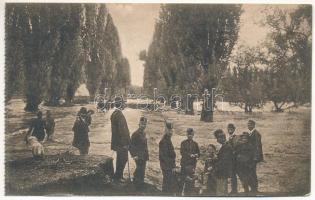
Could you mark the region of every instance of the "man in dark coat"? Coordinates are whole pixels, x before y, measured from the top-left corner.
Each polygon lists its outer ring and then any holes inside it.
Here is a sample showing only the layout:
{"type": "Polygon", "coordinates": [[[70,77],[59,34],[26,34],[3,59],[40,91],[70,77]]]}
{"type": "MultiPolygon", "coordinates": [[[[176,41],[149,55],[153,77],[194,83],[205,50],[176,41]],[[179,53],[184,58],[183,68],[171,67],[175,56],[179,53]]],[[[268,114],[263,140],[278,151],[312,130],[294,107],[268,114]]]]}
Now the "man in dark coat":
{"type": "MultiPolygon", "coordinates": [[[[182,142],[181,145],[180,152],[182,157],[181,158],[181,169],[183,177],[183,181],[184,180],[188,177],[193,177],[196,168],[197,160],[200,156],[200,152],[198,144],[193,139],[194,135],[194,131],[192,128],[188,128],[187,131],[187,139],[182,142]]],[[[192,192],[193,192],[194,186],[194,181],[190,181],[186,183],[185,184],[185,193],[188,194],[192,192]]]]}
{"type": "Polygon", "coordinates": [[[257,163],[261,162],[264,160],[263,155],[262,145],[261,140],[261,136],[259,132],[255,129],[255,121],[251,120],[249,120],[248,123],[248,128],[250,132],[249,135],[249,143],[253,146],[254,150],[254,160],[255,164],[253,168],[250,173],[251,181],[253,181],[254,188],[252,188],[251,192],[258,192],[258,181],[256,169],[257,167],[257,163]]]}
{"type": "Polygon", "coordinates": [[[250,185],[251,189],[255,188],[255,184],[251,179],[250,175],[251,176],[250,172],[252,171],[255,166],[254,157],[255,157],[254,152],[253,146],[249,142],[249,133],[245,132],[244,131],[242,135],[240,135],[240,139],[235,148],[235,155],[236,157],[235,162],[236,166],[235,168],[239,176],[243,186],[245,194],[249,192],[249,187],[250,185]]]}
{"type": "Polygon", "coordinates": [[[214,132],[217,142],[221,145],[220,149],[217,155],[217,160],[214,167],[214,173],[216,177],[217,188],[216,195],[220,196],[224,195],[228,195],[228,178],[230,178],[232,173],[233,157],[233,150],[231,146],[227,141],[226,143],[226,137],[223,131],[224,130],[219,129],[214,132]]]}
{"type": "Polygon", "coordinates": [[[138,131],[137,129],[132,135],[131,140],[130,151],[131,155],[135,161],[136,163],[136,168],[134,174],[134,181],[135,185],[138,190],[143,188],[145,173],[146,163],[149,159],[148,149],[147,142],[146,134],[144,130],[145,130],[147,124],[147,120],[145,117],[141,117],[140,119],[138,131]]]}
{"type": "Polygon", "coordinates": [[[124,182],[123,176],[123,172],[125,167],[128,160],[128,153],[130,142],[130,135],[127,123],[125,118],[124,115],[121,110],[123,107],[123,102],[122,98],[116,96],[114,104],[115,106],[114,111],[111,116],[111,127],[112,131],[111,144],[111,149],[116,152],[117,156],[116,157],[116,170],[113,178],[114,178],[115,181],[124,182]]]}
{"type": "Polygon", "coordinates": [[[80,155],[84,155],[88,154],[90,145],[89,137],[88,132],[89,134],[89,125],[91,124],[91,120],[92,120],[90,115],[85,107],[82,107],[78,113],[77,116],[76,120],[72,129],[74,133],[74,136],[72,144],[75,147],[79,149],[80,153],[80,155]]]}
{"type": "Polygon", "coordinates": [[[45,130],[45,122],[43,118],[42,117],[42,112],[40,111],[38,111],[37,116],[37,118],[32,120],[31,123],[31,124],[26,137],[30,136],[28,135],[35,136],[39,142],[41,142],[45,139],[46,135],[45,130]]]}
{"type": "Polygon", "coordinates": [[[173,132],[173,124],[170,122],[166,122],[165,131],[165,133],[163,137],[159,143],[159,154],[160,166],[162,171],[163,177],[162,192],[165,194],[172,194],[176,193],[175,189],[174,189],[176,184],[175,181],[175,171],[176,163],[175,165],[176,154],[174,150],[174,146],[173,145],[171,139],[173,132]]]}
{"type": "Polygon", "coordinates": [[[236,194],[238,192],[237,189],[237,176],[236,169],[235,152],[235,147],[237,143],[238,139],[239,141],[239,136],[235,134],[236,126],[235,128],[234,124],[230,123],[231,124],[228,124],[227,128],[229,136],[229,138],[228,142],[231,146],[233,150],[233,163],[232,168],[231,185],[231,194],[236,194]]]}

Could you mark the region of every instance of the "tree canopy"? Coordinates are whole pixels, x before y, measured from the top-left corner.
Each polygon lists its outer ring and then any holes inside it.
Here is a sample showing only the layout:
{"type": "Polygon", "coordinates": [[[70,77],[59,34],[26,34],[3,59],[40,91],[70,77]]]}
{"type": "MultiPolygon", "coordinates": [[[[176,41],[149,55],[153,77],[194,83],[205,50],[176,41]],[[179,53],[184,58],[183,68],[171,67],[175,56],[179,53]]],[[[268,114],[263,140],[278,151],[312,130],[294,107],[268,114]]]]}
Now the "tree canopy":
{"type": "Polygon", "coordinates": [[[47,101],[49,105],[58,105],[61,98],[64,98],[68,104],[72,102],[75,92],[81,83],[86,83],[92,99],[98,93],[102,93],[105,87],[110,88],[112,92],[119,86],[129,87],[130,83],[129,61],[122,56],[118,32],[108,11],[105,4],[12,4],[8,3],[6,7],[6,98],[7,102],[17,91],[23,92],[26,98],[26,105],[25,110],[30,111],[36,111],[39,105],[43,100],[47,101]],[[118,76],[120,79],[116,80],[118,76]]]}

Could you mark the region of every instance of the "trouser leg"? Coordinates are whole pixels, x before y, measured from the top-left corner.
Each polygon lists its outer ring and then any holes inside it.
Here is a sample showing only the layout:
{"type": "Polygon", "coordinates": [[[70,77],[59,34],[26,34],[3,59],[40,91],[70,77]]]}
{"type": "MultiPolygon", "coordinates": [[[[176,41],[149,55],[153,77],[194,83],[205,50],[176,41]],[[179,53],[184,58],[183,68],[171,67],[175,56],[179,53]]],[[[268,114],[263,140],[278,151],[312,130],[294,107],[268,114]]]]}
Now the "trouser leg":
{"type": "Polygon", "coordinates": [[[239,177],[243,187],[245,193],[248,193],[249,191],[249,186],[251,173],[252,173],[250,168],[248,168],[244,166],[238,166],[237,171],[237,173],[239,177]]]}
{"type": "Polygon", "coordinates": [[[231,187],[232,191],[230,192],[234,193],[237,193],[238,192],[237,189],[237,174],[235,169],[234,168],[232,172],[231,183],[231,187]]]}
{"type": "Polygon", "coordinates": [[[248,178],[248,180],[249,178],[248,183],[251,189],[250,191],[253,192],[257,192],[258,188],[258,183],[257,174],[256,167],[257,169],[257,165],[256,162],[253,166],[252,168],[251,166],[250,173],[250,174],[248,178]]]}
{"type": "Polygon", "coordinates": [[[137,160],[136,163],[136,168],[134,174],[134,180],[135,184],[140,185],[144,183],[145,171],[146,165],[146,161],[141,160],[137,160]]]}
{"type": "Polygon", "coordinates": [[[226,196],[228,193],[228,183],[227,178],[217,178],[216,183],[217,181],[216,195],[219,196],[226,196]]]}
{"type": "Polygon", "coordinates": [[[173,180],[172,170],[162,170],[163,177],[162,192],[166,194],[170,194],[172,191],[172,186],[173,188],[172,181],[173,181],[172,178],[173,180]]]}
{"type": "Polygon", "coordinates": [[[210,195],[214,195],[216,194],[217,186],[216,179],[213,174],[209,175],[208,174],[207,185],[207,191],[209,194],[210,195]]]}
{"type": "Polygon", "coordinates": [[[126,164],[128,160],[128,151],[124,149],[125,150],[120,150],[115,153],[117,153],[116,162],[116,169],[114,177],[114,179],[118,180],[123,178],[123,172],[126,164]]]}
{"type": "Polygon", "coordinates": [[[86,147],[82,147],[79,149],[80,155],[87,155],[89,152],[89,146],[84,146],[86,147]]]}
{"type": "Polygon", "coordinates": [[[193,191],[195,187],[195,180],[193,179],[194,177],[195,166],[191,166],[187,165],[189,166],[182,166],[181,170],[182,172],[182,174],[183,182],[181,186],[181,190],[183,190],[183,186],[185,183],[184,193],[187,194],[191,194],[193,191]]]}

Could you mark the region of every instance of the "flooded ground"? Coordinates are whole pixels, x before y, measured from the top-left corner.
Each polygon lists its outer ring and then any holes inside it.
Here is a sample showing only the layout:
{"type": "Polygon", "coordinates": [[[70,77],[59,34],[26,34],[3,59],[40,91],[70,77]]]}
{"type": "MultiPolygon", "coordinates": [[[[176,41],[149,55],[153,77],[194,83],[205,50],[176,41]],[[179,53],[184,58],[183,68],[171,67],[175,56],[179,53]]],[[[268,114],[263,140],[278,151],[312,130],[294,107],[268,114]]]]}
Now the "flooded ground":
{"type": "MultiPolygon", "coordinates": [[[[311,107],[303,107],[282,113],[260,112],[250,114],[246,114],[240,111],[227,111],[230,110],[236,110],[226,108],[222,111],[215,112],[213,123],[208,123],[200,122],[198,114],[192,116],[180,114],[174,111],[161,112],[152,112],[128,108],[123,111],[127,120],[131,134],[137,129],[139,119],[141,115],[148,117],[147,133],[150,159],[147,165],[146,176],[146,182],[155,186],[160,189],[161,188],[162,178],[158,158],[158,144],[164,132],[164,119],[169,119],[173,121],[175,126],[175,133],[172,139],[177,153],[177,164],[179,165],[180,154],[179,149],[181,141],[185,139],[185,132],[188,127],[194,128],[196,132],[195,139],[201,148],[206,147],[209,143],[216,144],[213,134],[214,130],[220,128],[225,130],[228,123],[235,123],[238,135],[247,129],[246,126],[248,119],[254,119],[257,123],[257,128],[260,132],[262,136],[263,149],[265,157],[265,162],[258,165],[259,190],[264,193],[274,195],[301,195],[309,192],[310,184],[310,174],[311,134],[310,130],[311,112],[311,107]]],[[[6,144],[5,148],[6,156],[6,160],[14,160],[26,157],[31,156],[31,152],[25,144],[23,140],[23,135],[27,126],[29,119],[35,116],[34,114],[28,114],[23,111],[24,103],[20,100],[13,100],[6,107],[6,131],[5,138],[6,144]]],[[[51,142],[45,143],[46,153],[52,155],[71,149],[75,149],[71,145],[73,135],[72,128],[75,118],[76,113],[80,108],[80,104],[72,107],[41,107],[42,110],[50,109],[56,119],[55,136],[55,142],[51,142]]],[[[92,122],[90,136],[91,145],[90,150],[90,155],[104,155],[114,157],[114,152],[110,150],[111,129],[110,124],[110,118],[112,110],[107,113],[94,113],[92,122]]],[[[134,161],[130,158],[130,167],[131,177],[135,166],[134,161]]],[[[203,167],[203,161],[199,160],[196,172],[200,172],[203,167]]],[[[95,104],[83,105],[90,109],[95,109],[95,104]]],[[[125,176],[128,177],[128,171],[126,166],[125,172],[125,176]]],[[[239,190],[243,191],[239,183],[239,190]]]]}

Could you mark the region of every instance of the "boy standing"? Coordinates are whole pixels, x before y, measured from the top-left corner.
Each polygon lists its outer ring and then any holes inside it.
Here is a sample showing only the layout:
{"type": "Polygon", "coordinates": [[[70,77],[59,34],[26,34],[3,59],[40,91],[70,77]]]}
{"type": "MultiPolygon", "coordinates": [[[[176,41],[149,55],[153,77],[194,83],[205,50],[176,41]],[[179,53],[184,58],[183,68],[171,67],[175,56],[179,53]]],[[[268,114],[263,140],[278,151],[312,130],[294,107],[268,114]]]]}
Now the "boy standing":
{"type": "Polygon", "coordinates": [[[230,178],[232,173],[232,168],[233,162],[232,164],[233,158],[233,151],[231,146],[226,140],[226,136],[223,131],[222,129],[219,129],[214,132],[214,136],[216,137],[217,141],[221,146],[219,151],[217,155],[217,160],[215,164],[215,170],[214,168],[217,186],[216,193],[216,195],[221,196],[228,195],[228,178],[230,178]]]}
{"type": "MultiPolygon", "coordinates": [[[[197,158],[199,158],[200,154],[199,146],[198,145],[193,139],[194,135],[194,131],[192,128],[188,128],[187,131],[187,139],[182,142],[181,145],[180,152],[182,157],[181,160],[181,171],[185,181],[187,179],[184,177],[193,177],[197,162],[197,158]]],[[[186,184],[184,180],[185,188],[185,192],[188,193],[192,192],[194,188],[194,180],[192,180],[187,183],[186,184]]]]}
{"type": "Polygon", "coordinates": [[[72,129],[74,133],[74,135],[72,145],[80,150],[80,155],[87,155],[89,152],[90,143],[89,138],[89,126],[91,123],[91,119],[87,110],[85,107],[81,107],[80,111],[79,111],[76,119],[72,129]]]}
{"type": "Polygon", "coordinates": [[[230,123],[229,125],[228,123],[227,130],[229,135],[229,139],[228,142],[231,146],[233,150],[233,162],[232,167],[231,184],[231,190],[232,188],[231,194],[237,194],[237,175],[235,165],[235,147],[237,143],[238,139],[239,141],[239,136],[237,136],[235,132],[236,128],[234,124],[230,123]]]}
{"type": "Polygon", "coordinates": [[[131,138],[130,153],[133,158],[134,159],[136,164],[136,168],[134,174],[134,182],[135,186],[138,190],[143,189],[145,173],[146,163],[149,159],[148,149],[147,142],[146,134],[144,130],[145,130],[147,124],[147,120],[145,117],[141,117],[140,120],[139,125],[139,129],[135,132],[133,133],[131,138]]]}

